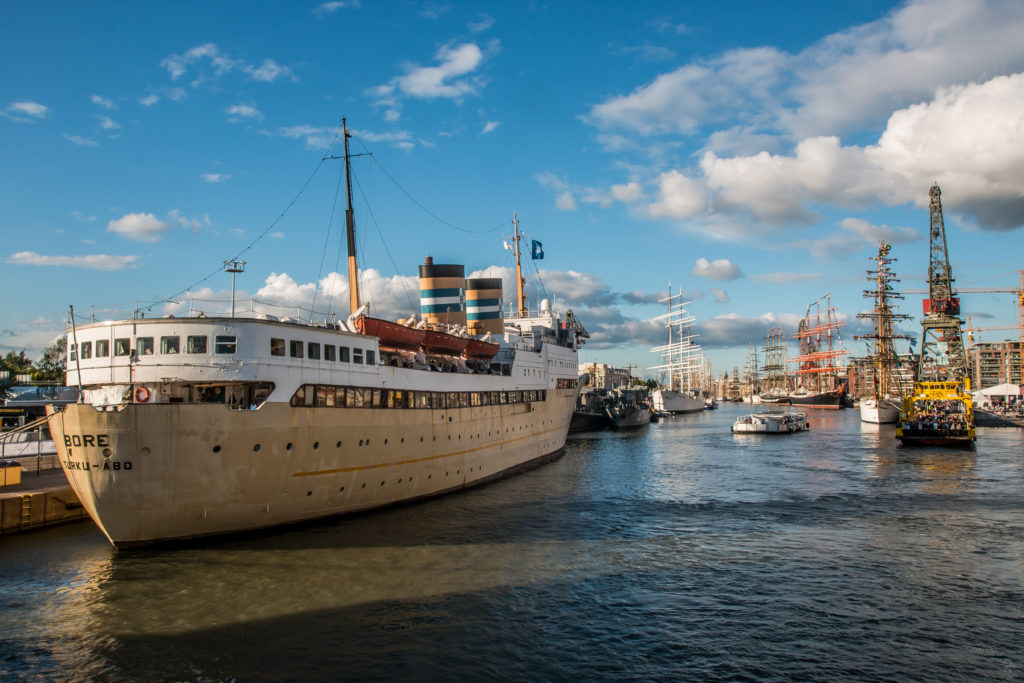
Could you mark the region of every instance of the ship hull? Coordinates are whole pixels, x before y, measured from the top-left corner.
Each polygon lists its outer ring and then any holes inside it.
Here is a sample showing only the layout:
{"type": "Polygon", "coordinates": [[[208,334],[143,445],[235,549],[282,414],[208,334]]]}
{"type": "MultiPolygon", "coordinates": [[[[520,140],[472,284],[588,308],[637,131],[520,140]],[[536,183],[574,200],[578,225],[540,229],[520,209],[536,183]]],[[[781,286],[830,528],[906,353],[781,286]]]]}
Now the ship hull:
{"type": "Polygon", "coordinates": [[[681,392],[667,389],[660,389],[653,392],[651,397],[653,409],[659,412],[665,412],[675,414],[682,414],[700,412],[705,409],[705,402],[703,398],[697,398],[681,392]]]}
{"type": "Polygon", "coordinates": [[[85,508],[114,545],[120,548],[270,527],[372,509],[437,495],[490,481],[559,454],[564,445],[576,397],[576,389],[548,390],[546,400],[532,403],[444,409],[401,410],[297,407],[268,402],[256,410],[233,410],[223,405],[166,404],[134,405],[102,412],[82,403],[54,413],[50,423],[65,474],[85,508]]]}
{"type": "Polygon", "coordinates": [[[867,423],[876,424],[884,424],[895,423],[899,421],[900,406],[891,399],[882,399],[866,398],[861,400],[859,408],[862,421],[867,423]]]}
{"type": "MultiPolygon", "coordinates": [[[[786,402],[795,407],[800,407],[822,409],[838,409],[842,408],[842,392],[823,392],[814,394],[792,395],[786,397],[786,402]]],[[[766,402],[762,399],[762,403],[766,402]]]]}
{"type": "Polygon", "coordinates": [[[570,433],[585,431],[593,431],[602,430],[609,427],[609,419],[607,414],[581,411],[575,411],[572,416],[569,429],[570,433]]]}
{"type": "Polygon", "coordinates": [[[974,448],[976,439],[974,429],[957,432],[951,432],[947,430],[912,430],[904,429],[897,433],[897,438],[902,446],[913,447],[931,447],[954,448],[969,450],[974,448]]]}

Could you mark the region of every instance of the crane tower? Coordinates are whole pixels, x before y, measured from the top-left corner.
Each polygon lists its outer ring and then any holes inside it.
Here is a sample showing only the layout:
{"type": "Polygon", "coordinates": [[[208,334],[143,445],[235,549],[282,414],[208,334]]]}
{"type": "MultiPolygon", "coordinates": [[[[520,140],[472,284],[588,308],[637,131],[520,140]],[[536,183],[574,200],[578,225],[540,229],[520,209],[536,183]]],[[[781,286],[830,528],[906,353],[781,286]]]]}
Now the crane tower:
{"type": "Polygon", "coordinates": [[[954,280],[950,266],[941,203],[941,191],[936,183],[929,189],[930,231],[929,298],[923,301],[922,341],[917,370],[918,381],[964,380],[967,376],[967,366],[961,329],[964,321],[959,319],[960,303],[952,284],[954,280]]]}

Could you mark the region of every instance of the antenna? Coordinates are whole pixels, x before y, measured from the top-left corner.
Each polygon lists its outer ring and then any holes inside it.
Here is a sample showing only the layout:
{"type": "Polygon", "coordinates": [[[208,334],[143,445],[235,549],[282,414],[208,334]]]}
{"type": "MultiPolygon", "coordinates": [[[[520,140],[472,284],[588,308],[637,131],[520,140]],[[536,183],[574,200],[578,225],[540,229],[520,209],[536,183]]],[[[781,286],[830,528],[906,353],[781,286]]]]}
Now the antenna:
{"type": "Polygon", "coordinates": [[[235,318],[235,282],[236,274],[239,273],[244,272],[245,261],[231,260],[224,260],[224,271],[232,274],[231,312],[231,317],[235,318]]]}

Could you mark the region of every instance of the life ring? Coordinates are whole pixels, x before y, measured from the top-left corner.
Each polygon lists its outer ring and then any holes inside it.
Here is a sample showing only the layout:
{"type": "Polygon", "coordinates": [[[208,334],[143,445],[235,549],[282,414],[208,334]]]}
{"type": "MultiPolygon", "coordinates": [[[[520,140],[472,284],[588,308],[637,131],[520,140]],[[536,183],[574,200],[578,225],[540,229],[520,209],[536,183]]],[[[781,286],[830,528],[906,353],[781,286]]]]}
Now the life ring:
{"type": "Polygon", "coordinates": [[[141,403],[145,403],[149,401],[150,397],[150,393],[148,389],[144,387],[138,387],[135,392],[135,398],[136,402],[141,403]]]}

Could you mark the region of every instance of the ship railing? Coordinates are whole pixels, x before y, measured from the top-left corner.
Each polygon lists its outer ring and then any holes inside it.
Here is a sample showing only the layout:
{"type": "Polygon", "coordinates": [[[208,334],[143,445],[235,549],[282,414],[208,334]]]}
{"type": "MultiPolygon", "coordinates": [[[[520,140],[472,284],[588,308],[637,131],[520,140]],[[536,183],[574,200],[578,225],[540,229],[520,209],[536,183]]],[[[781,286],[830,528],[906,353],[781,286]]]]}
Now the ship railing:
{"type": "Polygon", "coordinates": [[[256,320],[269,320],[319,326],[336,327],[339,320],[343,320],[348,316],[341,311],[284,304],[270,300],[253,298],[235,301],[213,298],[186,297],[178,299],[155,302],[135,302],[133,306],[97,307],[76,309],[73,324],[80,325],[112,320],[137,320],[151,318],[232,318],[256,320]]]}

